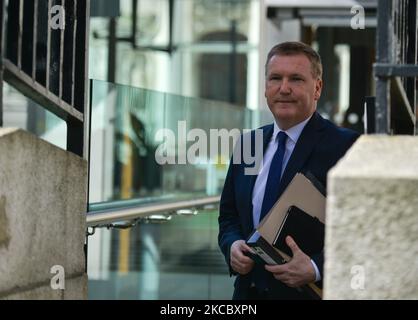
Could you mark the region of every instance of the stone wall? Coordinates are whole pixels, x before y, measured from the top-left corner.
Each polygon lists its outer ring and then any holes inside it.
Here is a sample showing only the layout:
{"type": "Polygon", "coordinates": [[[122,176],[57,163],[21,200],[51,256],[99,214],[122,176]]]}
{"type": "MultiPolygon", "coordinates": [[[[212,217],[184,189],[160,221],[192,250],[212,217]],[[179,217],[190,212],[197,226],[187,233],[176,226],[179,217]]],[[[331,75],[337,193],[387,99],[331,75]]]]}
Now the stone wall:
{"type": "Polygon", "coordinates": [[[418,299],[418,137],[406,136],[374,136],[362,136],[330,173],[328,177],[328,191],[326,225],[324,299],[418,299]]]}
{"type": "Polygon", "coordinates": [[[85,237],[85,218],[87,195],[87,162],[81,158],[52,145],[22,130],[6,128],[0,128],[0,299],[87,299],[87,278],[85,271],[84,241],[85,237]],[[50,270],[55,266],[62,266],[61,272],[50,270]]]}

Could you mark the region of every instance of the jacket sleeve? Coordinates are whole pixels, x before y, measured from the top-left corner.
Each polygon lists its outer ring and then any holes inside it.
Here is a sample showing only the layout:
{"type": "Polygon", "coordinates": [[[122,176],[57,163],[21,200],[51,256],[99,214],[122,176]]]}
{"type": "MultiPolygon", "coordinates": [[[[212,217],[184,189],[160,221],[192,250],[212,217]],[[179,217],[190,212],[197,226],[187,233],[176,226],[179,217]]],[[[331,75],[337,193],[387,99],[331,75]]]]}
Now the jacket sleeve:
{"type": "MultiPolygon", "coordinates": [[[[340,156],[338,157],[337,161],[342,158],[345,154],[351,147],[359,137],[359,134],[355,132],[351,131],[347,131],[346,137],[347,137],[345,142],[343,145],[340,156]]],[[[311,258],[315,263],[318,268],[321,277],[321,281],[317,282],[322,288],[322,279],[324,278],[324,274],[323,270],[324,264],[324,251],[321,251],[323,252],[313,255],[311,258]]]]}
{"type": "Polygon", "coordinates": [[[230,265],[230,249],[232,244],[237,240],[245,239],[244,238],[241,231],[241,225],[239,215],[236,206],[236,202],[234,188],[234,171],[236,169],[232,159],[231,160],[220,201],[219,218],[218,217],[219,226],[218,243],[221,250],[225,257],[225,260],[229,268],[230,275],[237,274],[232,269],[230,265]]]}
{"type": "Polygon", "coordinates": [[[324,252],[322,251],[321,253],[314,255],[311,258],[315,263],[319,271],[321,278],[320,282],[319,280],[318,283],[321,288],[322,286],[322,281],[324,277],[323,271],[324,261],[324,252]]]}

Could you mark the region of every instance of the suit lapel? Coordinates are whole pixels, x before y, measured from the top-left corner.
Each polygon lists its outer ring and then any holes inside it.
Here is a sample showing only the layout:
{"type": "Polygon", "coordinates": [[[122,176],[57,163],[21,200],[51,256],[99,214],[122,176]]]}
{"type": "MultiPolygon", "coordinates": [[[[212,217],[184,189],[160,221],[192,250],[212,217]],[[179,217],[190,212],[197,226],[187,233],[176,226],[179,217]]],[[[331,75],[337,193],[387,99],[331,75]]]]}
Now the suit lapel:
{"type": "Polygon", "coordinates": [[[323,133],[324,121],[320,115],[315,112],[312,117],[306,125],[301,134],[286,167],[281,180],[279,190],[279,198],[283,192],[296,174],[296,173],[300,172],[311,153],[313,149],[319,141],[323,133]]]}

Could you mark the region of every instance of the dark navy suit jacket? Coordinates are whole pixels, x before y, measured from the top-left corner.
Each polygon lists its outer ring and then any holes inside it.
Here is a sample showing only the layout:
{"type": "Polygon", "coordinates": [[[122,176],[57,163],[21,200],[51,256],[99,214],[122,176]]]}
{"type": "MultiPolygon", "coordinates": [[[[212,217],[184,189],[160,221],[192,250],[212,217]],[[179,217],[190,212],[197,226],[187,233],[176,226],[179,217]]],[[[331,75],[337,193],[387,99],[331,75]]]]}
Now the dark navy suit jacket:
{"type": "MultiPolygon", "coordinates": [[[[305,173],[311,172],[326,188],[327,173],[346,152],[358,137],[357,133],[351,130],[340,128],[329,121],[322,118],[319,114],[315,112],[304,128],[290,157],[280,182],[279,198],[297,172],[305,173]]],[[[229,267],[231,275],[236,274],[230,266],[230,249],[233,242],[242,239],[246,240],[253,230],[253,218],[252,193],[257,175],[244,175],[244,168],[253,166],[244,163],[234,164],[231,159],[220,202],[219,231],[218,239],[219,245],[229,267]]],[[[271,273],[264,270],[268,275],[270,288],[277,299],[284,298],[296,299],[305,298],[296,290],[288,287],[273,277],[271,273]]],[[[235,283],[235,297],[243,297],[251,284],[251,273],[244,276],[238,274],[235,283]]],[[[267,146],[273,132],[273,124],[259,128],[263,130],[263,151],[267,146]]],[[[315,262],[323,277],[323,254],[319,253],[311,257],[315,262]]],[[[252,131],[252,150],[254,150],[254,131],[252,131]]]]}

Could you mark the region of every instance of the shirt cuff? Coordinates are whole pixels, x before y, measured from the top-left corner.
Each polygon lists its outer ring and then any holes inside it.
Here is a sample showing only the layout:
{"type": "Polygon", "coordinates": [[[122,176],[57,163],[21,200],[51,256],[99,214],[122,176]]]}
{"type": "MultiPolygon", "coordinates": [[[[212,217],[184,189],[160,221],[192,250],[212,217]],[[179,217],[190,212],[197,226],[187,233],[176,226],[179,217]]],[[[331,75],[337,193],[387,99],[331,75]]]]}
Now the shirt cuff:
{"type": "Polygon", "coordinates": [[[315,273],[315,282],[317,282],[321,280],[321,276],[318,268],[314,261],[312,259],[310,260],[313,267],[314,267],[315,273]]]}

